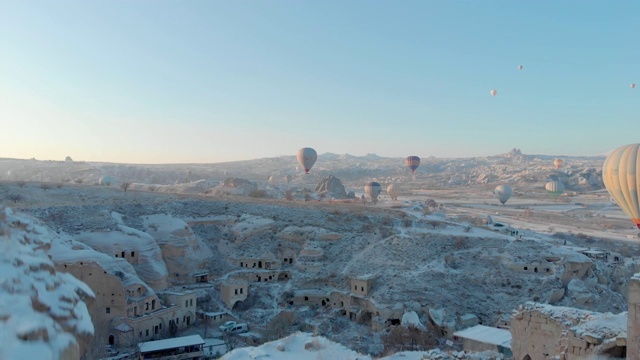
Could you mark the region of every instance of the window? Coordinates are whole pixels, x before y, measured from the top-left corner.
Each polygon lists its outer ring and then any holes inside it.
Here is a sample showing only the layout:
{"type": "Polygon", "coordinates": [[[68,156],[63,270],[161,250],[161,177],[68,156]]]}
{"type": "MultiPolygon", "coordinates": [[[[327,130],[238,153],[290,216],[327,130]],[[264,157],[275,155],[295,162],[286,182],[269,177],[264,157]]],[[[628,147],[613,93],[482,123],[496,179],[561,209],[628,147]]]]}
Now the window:
{"type": "Polygon", "coordinates": [[[159,323],[159,328],[162,329],[162,323],[159,323]]]}
{"type": "Polygon", "coordinates": [[[146,336],[149,336],[149,329],[146,329],[145,333],[146,331],[146,336]]]}
{"type": "Polygon", "coordinates": [[[185,307],[188,307],[188,300],[185,300],[185,307]]]}
{"type": "Polygon", "coordinates": [[[156,300],[154,300],[156,299],[152,300],[152,310],[156,308],[155,307],[156,300]]]}
{"type": "Polygon", "coordinates": [[[527,271],[528,269],[527,265],[526,267],[525,265],[524,270],[527,271]]]}
{"type": "Polygon", "coordinates": [[[308,301],[309,300],[308,296],[305,296],[304,299],[306,301],[308,301]]]}
{"type": "Polygon", "coordinates": [[[106,307],[106,313],[108,314],[111,312],[110,309],[111,311],[110,307],[106,307]]]}
{"type": "Polygon", "coordinates": [[[193,306],[193,299],[190,299],[190,306],[193,306]]]}
{"type": "Polygon", "coordinates": [[[139,331],[139,337],[142,337],[142,331],[139,331]]]}
{"type": "Polygon", "coordinates": [[[145,310],[149,310],[149,303],[147,302],[144,304],[146,305],[145,310]]]}
{"type": "Polygon", "coordinates": [[[244,293],[243,292],[243,290],[241,287],[240,289],[240,294],[244,293]]]}
{"type": "Polygon", "coordinates": [[[135,257],[135,252],[133,251],[131,251],[131,257],[135,257]]]}
{"type": "Polygon", "coordinates": [[[364,287],[361,287],[361,291],[365,292],[364,291],[364,287]]]}
{"type": "Polygon", "coordinates": [[[124,258],[125,258],[125,253],[123,250],[121,253],[121,257],[124,258]]]}
{"type": "Polygon", "coordinates": [[[238,295],[236,294],[238,294],[238,289],[234,289],[234,294],[238,295]]]}
{"type": "Polygon", "coordinates": [[[357,285],[354,285],[354,290],[357,290],[357,285]]]}

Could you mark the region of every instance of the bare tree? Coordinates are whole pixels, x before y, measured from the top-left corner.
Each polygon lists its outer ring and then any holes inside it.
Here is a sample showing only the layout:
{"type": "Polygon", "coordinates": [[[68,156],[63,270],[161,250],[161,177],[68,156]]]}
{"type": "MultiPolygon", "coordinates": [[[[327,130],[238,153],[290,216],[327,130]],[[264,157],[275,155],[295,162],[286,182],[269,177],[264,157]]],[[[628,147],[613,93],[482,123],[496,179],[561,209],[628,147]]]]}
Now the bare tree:
{"type": "Polygon", "coordinates": [[[16,183],[20,188],[24,188],[25,184],[26,186],[26,181],[20,180],[21,181],[17,181],[16,183]]]}
{"type": "Polygon", "coordinates": [[[6,197],[10,200],[15,204],[16,203],[19,201],[25,200],[24,199],[24,197],[22,195],[18,194],[10,194],[6,197]]]}
{"type": "Polygon", "coordinates": [[[130,182],[124,182],[120,184],[120,187],[125,191],[123,192],[127,192],[128,188],[132,185],[131,184],[130,182]]]}

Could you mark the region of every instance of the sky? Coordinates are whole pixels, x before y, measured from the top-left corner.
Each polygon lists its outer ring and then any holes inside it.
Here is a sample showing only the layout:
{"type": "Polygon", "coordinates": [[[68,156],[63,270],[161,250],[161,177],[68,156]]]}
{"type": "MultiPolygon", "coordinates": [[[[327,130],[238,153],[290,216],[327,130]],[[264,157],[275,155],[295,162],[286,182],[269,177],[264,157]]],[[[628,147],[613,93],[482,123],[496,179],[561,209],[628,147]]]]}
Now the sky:
{"type": "Polygon", "coordinates": [[[313,147],[318,152],[356,155],[462,157],[496,155],[518,147],[525,154],[590,156],[603,154],[619,146],[640,141],[636,131],[640,118],[640,0],[547,0],[531,1],[423,0],[417,1],[367,0],[274,0],[96,1],[0,0],[0,157],[62,160],[69,155],[75,160],[132,163],[209,163],[293,155],[302,147],[313,147]]]}

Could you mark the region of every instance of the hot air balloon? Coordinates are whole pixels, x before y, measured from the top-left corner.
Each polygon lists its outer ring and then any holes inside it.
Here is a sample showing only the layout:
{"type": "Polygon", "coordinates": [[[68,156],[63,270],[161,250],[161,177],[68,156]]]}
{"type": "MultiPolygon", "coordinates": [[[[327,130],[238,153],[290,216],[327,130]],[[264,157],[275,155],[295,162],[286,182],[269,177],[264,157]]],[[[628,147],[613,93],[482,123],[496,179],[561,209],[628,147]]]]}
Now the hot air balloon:
{"type": "Polygon", "coordinates": [[[491,96],[495,96],[497,95],[497,91],[495,90],[491,90],[490,92],[491,96]]]}
{"type": "Polygon", "coordinates": [[[508,199],[512,196],[513,192],[512,188],[508,185],[498,185],[494,190],[494,196],[504,205],[508,199]]]}
{"type": "Polygon", "coordinates": [[[551,181],[547,183],[546,182],[545,189],[552,194],[557,195],[561,194],[563,193],[565,188],[563,183],[559,181],[551,181]]]}
{"type": "Polygon", "coordinates": [[[640,184],[640,144],[630,144],[618,148],[609,154],[603,165],[602,177],[605,186],[610,195],[636,225],[640,230],[640,198],[639,194],[640,184]]]}
{"type": "Polygon", "coordinates": [[[405,158],[405,162],[406,166],[410,168],[412,173],[415,173],[415,170],[419,167],[420,163],[420,158],[417,156],[407,156],[409,157],[405,158]]]}
{"type": "Polygon", "coordinates": [[[397,200],[398,195],[401,193],[401,189],[399,185],[394,183],[393,183],[389,185],[386,190],[388,195],[389,195],[392,200],[397,200]]]}
{"type": "Polygon", "coordinates": [[[635,88],[636,84],[635,86],[635,83],[631,83],[633,84],[630,84],[630,86],[632,89],[635,88]]]}
{"type": "Polygon", "coordinates": [[[565,162],[561,159],[558,158],[554,160],[554,165],[556,169],[559,169],[564,163],[565,162]]]}
{"type": "Polygon", "coordinates": [[[522,70],[523,69],[523,65],[519,65],[518,68],[518,70],[522,70]]]}
{"type": "Polygon", "coordinates": [[[381,191],[381,185],[377,182],[369,182],[365,185],[364,189],[366,194],[371,198],[374,203],[376,202],[377,198],[381,191]]]}
{"type": "Polygon", "coordinates": [[[305,171],[305,174],[308,174],[309,171],[315,163],[317,159],[317,152],[313,148],[305,147],[299,150],[297,154],[297,161],[305,171]]]}

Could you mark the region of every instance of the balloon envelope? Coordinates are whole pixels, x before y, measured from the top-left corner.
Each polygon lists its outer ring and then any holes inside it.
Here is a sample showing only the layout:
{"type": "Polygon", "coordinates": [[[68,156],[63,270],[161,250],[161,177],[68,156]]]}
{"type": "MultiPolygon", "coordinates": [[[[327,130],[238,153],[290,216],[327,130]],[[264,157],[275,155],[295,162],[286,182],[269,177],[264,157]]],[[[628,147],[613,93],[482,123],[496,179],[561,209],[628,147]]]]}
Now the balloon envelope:
{"type": "Polygon", "coordinates": [[[565,162],[561,159],[555,159],[554,161],[554,165],[556,169],[560,168],[564,163],[565,162]]]}
{"type": "Polygon", "coordinates": [[[496,90],[491,90],[490,92],[491,96],[496,96],[497,92],[496,90]]]}
{"type": "Polygon", "coordinates": [[[635,88],[636,84],[635,86],[635,83],[631,83],[633,84],[630,84],[630,86],[632,89],[635,88]]]}
{"type": "Polygon", "coordinates": [[[553,194],[561,194],[564,192],[565,188],[563,183],[558,181],[551,181],[547,183],[546,182],[545,188],[547,191],[553,194]]]}
{"type": "Polygon", "coordinates": [[[397,200],[398,195],[400,194],[401,190],[400,186],[398,184],[392,183],[387,188],[387,193],[390,197],[393,200],[397,200]]]}
{"type": "Polygon", "coordinates": [[[381,186],[379,183],[375,182],[369,182],[365,185],[364,189],[366,194],[372,199],[377,199],[377,198],[381,191],[381,186]]]}
{"type": "Polygon", "coordinates": [[[299,150],[297,154],[297,161],[305,171],[307,174],[315,163],[317,159],[317,152],[312,148],[308,147],[304,147],[299,150]]]}
{"type": "Polygon", "coordinates": [[[518,68],[520,70],[524,69],[523,68],[523,65],[519,65],[518,68]]]}
{"type": "Polygon", "coordinates": [[[640,144],[630,144],[618,148],[609,154],[603,165],[602,177],[605,186],[610,195],[636,225],[640,230],[640,198],[639,193],[640,187],[640,144]]]}
{"type": "Polygon", "coordinates": [[[499,199],[499,201],[503,204],[505,204],[508,199],[512,196],[513,192],[512,188],[508,185],[499,185],[494,189],[494,193],[495,197],[499,199]]]}
{"type": "Polygon", "coordinates": [[[407,156],[409,157],[405,158],[405,165],[410,168],[412,173],[415,173],[415,170],[419,167],[421,159],[417,156],[407,156]]]}

